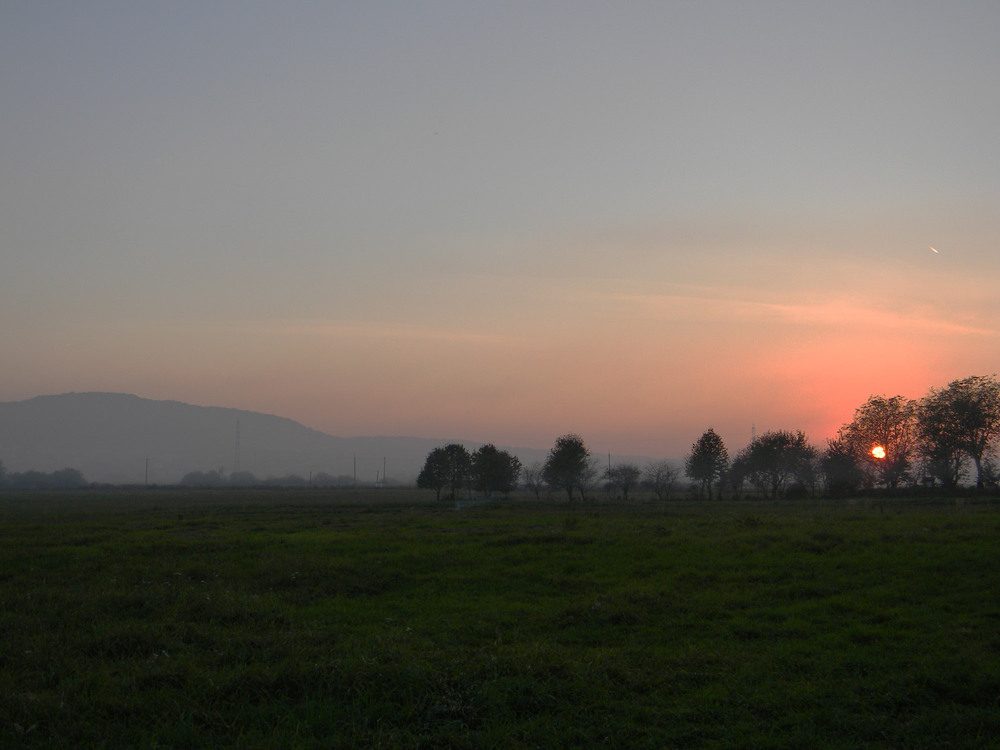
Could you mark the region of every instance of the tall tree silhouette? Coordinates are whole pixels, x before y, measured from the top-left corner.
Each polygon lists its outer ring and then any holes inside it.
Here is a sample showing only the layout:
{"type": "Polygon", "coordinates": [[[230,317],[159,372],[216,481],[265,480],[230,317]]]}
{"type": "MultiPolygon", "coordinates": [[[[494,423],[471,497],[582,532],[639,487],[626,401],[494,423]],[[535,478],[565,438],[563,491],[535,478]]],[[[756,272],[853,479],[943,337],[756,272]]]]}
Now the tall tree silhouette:
{"type": "Polygon", "coordinates": [[[713,494],[712,490],[714,485],[724,477],[729,465],[729,455],[722,438],[710,427],[693,445],[690,453],[685,462],[685,474],[700,484],[699,494],[703,495],[707,492],[708,499],[712,499],[713,494]]]}
{"type": "Polygon", "coordinates": [[[441,496],[441,490],[446,486],[450,486],[450,495],[453,499],[457,490],[463,486],[469,477],[471,466],[471,459],[467,450],[460,444],[455,443],[434,449],[428,454],[425,464],[418,477],[417,484],[418,488],[435,489],[438,501],[441,496]]]}
{"type": "Polygon", "coordinates": [[[977,489],[985,487],[983,459],[987,451],[1000,435],[1000,385],[995,376],[975,376],[953,381],[943,389],[932,389],[920,403],[919,416],[920,433],[926,445],[930,445],[939,457],[949,460],[953,466],[956,461],[955,452],[962,451],[970,457],[975,465],[977,474],[977,489]]]}
{"type": "Polygon", "coordinates": [[[546,459],[543,469],[543,478],[551,487],[565,490],[571,503],[575,491],[579,490],[582,496],[585,483],[591,470],[590,452],[582,438],[575,434],[566,434],[557,438],[546,459]]]}
{"type": "Polygon", "coordinates": [[[492,444],[485,444],[471,454],[471,473],[475,489],[482,491],[489,497],[494,491],[503,493],[505,497],[516,485],[521,472],[521,463],[519,459],[508,452],[498,449],[492,444]]]}
{"type": "Polygon", "coordinates": [[[873,395],[855,411],[854,419],[842,427],[837,436],[849,450],[866,474],[869,484],[883,483],[889,489],[895,488],[907,476],[917,444],[916,417],[916,402],[899,395],[891,397],[873,395]],[[882,448],[884,455],[873,452],[878,446],[882,448]]]}
{"type": "Polygon", "coordinates": [[[817,454],[816,449],[809,444],[804,433],[800,431],[777,430],[766,432],[754,440],[737,456],[746,473],[746,477],[761,491],[773,498],[777,498],[791,481],[797,481],[804,485],[809,485],[813,472],[813,462],[817,454]]]}

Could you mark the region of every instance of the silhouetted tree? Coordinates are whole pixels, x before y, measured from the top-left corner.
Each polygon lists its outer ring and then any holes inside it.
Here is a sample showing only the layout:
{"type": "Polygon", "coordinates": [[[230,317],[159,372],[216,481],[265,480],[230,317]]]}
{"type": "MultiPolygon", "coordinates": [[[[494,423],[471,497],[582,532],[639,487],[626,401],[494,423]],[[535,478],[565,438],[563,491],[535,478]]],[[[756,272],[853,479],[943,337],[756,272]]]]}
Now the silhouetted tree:
{"type": "Polygon", "coordinates": [[[574,492],[578,490],[581,494],[581,498],[585,499],[586,486],[595,472],[591,464],[591,454],[580,435],[566,434],[558,438],[548,455],[543,468],[543,477],[550,487],[564,489],[572,503],[574,492]]]}
{"type": "Polygon", "coordinates": [[[624,463],[617,466],[612,467],[606,470],[604,475],[607,485],[614,495],[620,492],[624,501],[628,501],[629,490],[638,485],[642,476],[642,471],[636,464],[630,463],[624,463]]]}
{"type": "Polygon", "coordinates": [[[858,463],[855,454],[843,439],[828,439],[827,446],[820,459],[820,467],[827,493],[835,497],[845,497],[856,493],[865,481],[865,475],[858,463]]]}
{"type": "Polygon", "coordinates": [[[940,482],[948,490],[956,487],[964,470],[967,456],[954,424],[953,415],[944,398],[940,398],[940,392],[933,391],[918,404],[917,411],[918,451],[921,457],[921,471],[924,476],[940,482]]]}
{"type": "Polygon", "coordinates": [[[963,452],[971,458],[976,468],[978,490],[986,486],[982,459],[1000,434],[1000,385],[995,376],[973,376],[951,382],[943,390],[932,389],[920,403],[919,416],[920,434],[925,446],[925,454],[949,467],[949,476],[955,473],[957,482],[956,452],[963,452]]]}
{"type": "Polygon", "coordinates": [[[473,486],[478,490],[483,491],[488,498],[494,491],[501,492],[506,497],[510,491],[517,486],[517,481],[521,471],[521,463],[519,459],[508,452],[498,449],[492,444],[485,444],[471,454],[471,473],[473,480],[473,486]]]}
{"type": "Polygon", "coordinates": [[[595,488],[601,475],[600,466],[600,460],[592,456],[581,476],[579,484],[579,490],[582,501],[586,502],[588,493],[595,488]]]}
{"type": "Polygon", "coordinates": [[[442,446],[434,449],[428,454],[424,465],[417,479],[417,487],[423,489],[433,489],[436,493],[436,500],[440,500],[441,491],[449,482],[449,460],[442,446]]]}
{"type": "Polygon", "coordinates": [[[646,467],[643,475],[644,483],[656,496],[661,501],[669,500],[680,471],[672,464],[665,460],[652,463],[646,467]]]}
{"type": "Polygon", "coordinates": [[[37,470],[28,470],[23,472],[12,472],[9,476],[7,481],[10,488],[15,489],[45,489],[50,488],[51,482],[51,475],[37,470]]]}
{"type": "Polygon", "coordinates": [[[543,465],[539,462],[535,462],[524,469],[524,486],[535,495],[537,501],[540,499],[541,489],[545,484],[545,480],[543,474],[543,465]]]}
{"type": "Polygon", "coordinates": [[[30,470],[25,472],[12,472],[7,475],[6,482],[7,486],[13,489],[19,489],[31,487],[31,480],[35,477],[42,477],[41,472],[33,471],[30,470]]]}
{"type": "Polygon", "coordinates": [[[471,456],[462,444],[453,443],[445,446],[444,450],[448,460],[449,472],[448,474],[451,498],[455,497],[458,490],[465,486],[469,478],[471,470],[471,456]]]}
{"type": "Polygon", "coordinates": [[[711,427],[693,444],[692,449],[685,462],[685,474],[700,484],[699,495],[708,494],[708,500],[712,500],[712,491],[713,485],[722,480],[725,475],[729,465],[729,457],[728,452],[721,437],[711,427]]]}
{"type": "Polygon", "coordinates": [[[991,490],[996,491],[1000,482],[1000,466],[995,455],[986,455],[983,459],[982,466],[984,483],[986,488],[991,490]]]}
{"type": "Polygon", "coordinates": [[[461,444],[453,443],[445,446],[433,449],[429,454],[417,480],[417,487],[422,488],[435,489],[438,501],[442,489],[446,486],[450,486],[450,497],[454,500],[457,490],[465,484],[469,476],[471,468],[471,459],[467,450],[461,444]]]}
{"type": "Polygon", "coordinates": [[[916,413],[916,402],[899,395],[889,398],[882,396],[872,396],[855,411],[854,419],[842,427],[838,433],[838,437],[852,454],[860,467],[864,470],[869,484],[883,483],[889,489],[895,488],[907,475],[917,444],[916,413]],[[872,451],[878,445],[884,449],[884,457],[875,456],[872,451]]]}
{"type": "Polygon", "coordinates": [[[741,452],[732,460],[721,483],[723,487],[729,491],[734,499],[741,499],[743,494],[744,487],[748,478],[750,472],[747,457],[741,452]]]}
{"type": "Polygon", "coordinates": [[[812,463],[816,456],[816,449],[809,444],[806,437],[802,431],[793,432],[782,430],[766,432],[751,442],[739,455],[737,460],[745,469],[747,478],[762,492],[775,499],[793,479],[804,487],[811,483],[812,463]]]}

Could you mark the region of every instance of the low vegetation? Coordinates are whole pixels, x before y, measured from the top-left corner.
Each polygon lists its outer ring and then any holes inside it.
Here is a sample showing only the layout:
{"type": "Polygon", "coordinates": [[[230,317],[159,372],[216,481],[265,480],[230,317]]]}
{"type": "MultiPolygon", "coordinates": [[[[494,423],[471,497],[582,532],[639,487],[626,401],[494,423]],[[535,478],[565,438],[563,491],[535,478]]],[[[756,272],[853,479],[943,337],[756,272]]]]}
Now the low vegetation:
{"type": "Polygon", "coordinates": [[[979,496],[964,503],[893,499],[879,501],[543,503],[522,498],[457,508],[423,491],[160,491],[0,495],[0,745],[11,747],[243,747],[252,748],[405,747],[681,747],[988,748],[1000,745],[1000,506],[979,496]]]}

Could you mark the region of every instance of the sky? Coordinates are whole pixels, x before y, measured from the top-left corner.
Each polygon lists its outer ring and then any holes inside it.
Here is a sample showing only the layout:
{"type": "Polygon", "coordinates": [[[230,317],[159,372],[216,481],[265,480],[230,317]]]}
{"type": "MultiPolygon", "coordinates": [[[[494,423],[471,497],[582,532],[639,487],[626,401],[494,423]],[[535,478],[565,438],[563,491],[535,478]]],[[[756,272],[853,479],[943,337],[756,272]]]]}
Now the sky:
{"type": "Polygon", "coordinates": [[[871,394],[920,396],[957,378],[996,372],[1000,340],[1000,95],[1000,4],[993,2],[389,2],[0,2],[0,402],[74,391],[104,391],[279,414],[333,435],[406,435],[544,448],[565,432],[580,433],[595,452],[679,458],[712,426],[734,453],[766,429],[802,430],[821,446],[871,394]]]}

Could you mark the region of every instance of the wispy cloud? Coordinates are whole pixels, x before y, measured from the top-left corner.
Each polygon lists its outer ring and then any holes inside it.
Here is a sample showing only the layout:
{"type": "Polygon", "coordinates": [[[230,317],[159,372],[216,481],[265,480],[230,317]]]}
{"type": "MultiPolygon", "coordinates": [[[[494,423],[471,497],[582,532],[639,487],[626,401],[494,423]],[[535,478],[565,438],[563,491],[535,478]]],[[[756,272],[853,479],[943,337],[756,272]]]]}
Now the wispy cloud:
{"type": "Polygon", "coordinates": [[[831,299],[814,302],[772,302],[722,295],[696,294],[636,294],[614,295],[614,300],[642,311],[642,314],[673,320],[783,322],[793,325],[809,325],[844,328],[862,327],[874,331],[907,331],[913,333],[965,335],[970,336],[996,336],[1000,330],[973,322],[967,322],[946,316],[941,310],[927,306],[902,310],[862,304],[849,299],[831,299]]]}
{"type": "Polygon", "coordinates": [[[310,320],[286,320],[282,321],[269,321],[260,325],[256,330],[279,335],[361,339],[393,339],[411,341],[418,340],[497,345],[514,343],[516,339],[510,336],[485,332],[420,324],[385,321],[359,321],[355,322],[310,320]]]}

